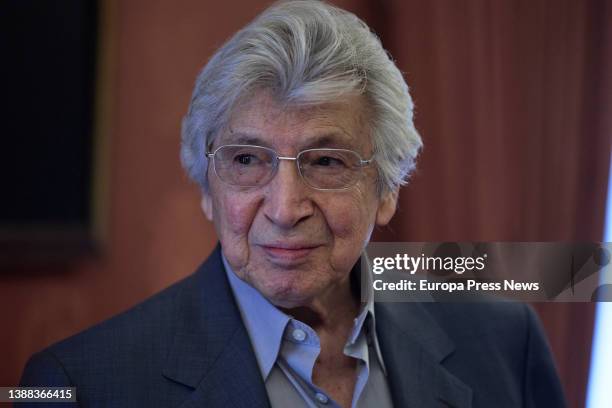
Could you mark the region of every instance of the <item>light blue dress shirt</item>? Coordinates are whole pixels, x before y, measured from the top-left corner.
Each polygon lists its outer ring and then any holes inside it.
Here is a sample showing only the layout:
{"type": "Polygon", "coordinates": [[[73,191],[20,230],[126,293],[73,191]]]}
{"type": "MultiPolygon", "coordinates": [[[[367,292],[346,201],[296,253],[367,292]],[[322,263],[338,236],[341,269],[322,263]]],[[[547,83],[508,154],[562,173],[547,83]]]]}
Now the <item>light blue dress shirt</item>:
{"type": "MultiPolygon", "coordinates": [[[[312,381],[312,371],[320,351],[320,344],[318,335],[310,326],[288,315],[274,306],[252,286],[238,278],[224,256],[223,261],[230,284],[252,344],[272,407],[338,407],[338,404],[312,381]]],[[[365,299],[344,349],[344,354],[357,360],[357,374],[352,401],[352,408],[374,407],[379,408],[393,407],[387,383],[385,369],[375,330],[373,291],[371,284],[366,284],[361,290],[366,290],[365,299]]],[[[359,274],[359,268],[355,268],[351,273],[359,274]]]]}

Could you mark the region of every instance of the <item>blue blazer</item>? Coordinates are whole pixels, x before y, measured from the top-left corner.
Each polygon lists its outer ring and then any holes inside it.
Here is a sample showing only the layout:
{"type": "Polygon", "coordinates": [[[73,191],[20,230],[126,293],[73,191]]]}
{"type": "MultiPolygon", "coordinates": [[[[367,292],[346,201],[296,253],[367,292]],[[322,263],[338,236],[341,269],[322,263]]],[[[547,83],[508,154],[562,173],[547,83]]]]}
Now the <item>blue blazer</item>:
{"type": "MultiPolygon", "coordinates": [[[[52,346],[32,356],[24,368],[21,386],[76,386],[79,405],[89,407],[269,407],[269,402],[253,350],[224,271],[219,246],[197,272],[126,312],[52,346]]],[[[525,305],[514,303],[376,303],[376,328],[395,407],[484,407],[565,407],[562,391],[548,347],[534,313],[525,305]]],[[[30,406],[39,408],[45,405],[38,403],[30,406]]]]}

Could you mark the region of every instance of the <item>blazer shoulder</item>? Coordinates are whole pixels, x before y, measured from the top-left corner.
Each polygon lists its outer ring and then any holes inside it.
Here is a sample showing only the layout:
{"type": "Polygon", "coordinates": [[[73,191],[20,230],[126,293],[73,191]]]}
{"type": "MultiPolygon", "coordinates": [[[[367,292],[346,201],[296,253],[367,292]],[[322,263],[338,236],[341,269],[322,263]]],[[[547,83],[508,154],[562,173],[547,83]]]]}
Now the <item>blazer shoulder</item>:
{"type": "Polygon", "coordinates": [[[86,405],[109,406],[169,406],[186,397],[189,383],[180,380],[187,366],[196,378],[201,373],[194,368],[206,368],[212,353],[203,342],[212,338],[213,345],[223,343],[219,340],[217,320],[225,323],[229,331],[238,326],[239,316],[231,307],[233,301],[219,257],[214,254],[193,274],[147,299],[124,312],[57,343],[32,356],[24,368],[21,383],[29,385],[69,385],[77,387],[77,399],[86,405]],[[181,357],[178,376],[172,369],[177,363],[177,356],[181,357]],[[184,340],[194,340],[187,345],[184,340]]]}
{"type": "Polygon", "coordinates": [[[47,349],[32,355],[26,364],[20,382],[20,386],[35,386],[40,384],[44,384],[48,386],[70,386],[72,382],[59,359],[51,352],[47,349]]]}
{"type": "Polygon", "coordinates": [[[447,333],[457,336],[470,335],[486,332],[491,333],[497,333],[503,336],[508,334],[513,338],[520,338],[524,341],[528,335],[531,325],[537,324],[538,320],[531,306],[523,303],[508,301],[484,301],[469,303],[450,303],[440,302],[423,304],[426,310],[447,333]]]}
{"type": "Polygon", "coordinates": [[[470,303],[431,303],[423,306],[455,345],[455,352],[451,354],[445,364],[451,371],[471,385],[475,392],[475,400],[483,400],[485,395],[506,395],[508,401],[512,400],[514,405],[532,408],[544,406],[565,407],[566,403],[548,342],[536,313],[530,305],[522,303],[505,301],[470,303]],[[498,389],[500,382],[489,382],[491,378],[503,379],[504,387],[498,389]],[[487,356],[487,360],[482,360],[482,356],[487,356]]]}
{"type": "Polygon", "coordinates": [[[127,310],[56,343],[33,355],[29,360],[23,372],[22,379],[33,378],[34,373],[46,376],[52,372],[56,372],[48,379],[61,378],[65,373],[66,377],[83,378],[85,370],[92,375],[95,366],[116,365],[123,361],[123,367],[136,366],[149,359],[151,365],[159,365],[171,346],[176,330],[194,315],[193,307],[203,295],[201,287],[209,266],[207,261],[196,272],[133,306],[127,310]]]}
{"type": "Polygon", "coordinates": [[[180,281],[122,312],[78,333],[48,347],[53,354],[60,356],[67,352],[73,352],[76,348],[94,345],[98,343],[107,344],[120,337],[123,341],[136,341],[144,336],[153,335],[157,336],[162,335],[165,329],[175,324],[177,310],[180,306],[181,299],[185,292],[189,290],[194,282],[196,276],[192,275],[180,281]]]}

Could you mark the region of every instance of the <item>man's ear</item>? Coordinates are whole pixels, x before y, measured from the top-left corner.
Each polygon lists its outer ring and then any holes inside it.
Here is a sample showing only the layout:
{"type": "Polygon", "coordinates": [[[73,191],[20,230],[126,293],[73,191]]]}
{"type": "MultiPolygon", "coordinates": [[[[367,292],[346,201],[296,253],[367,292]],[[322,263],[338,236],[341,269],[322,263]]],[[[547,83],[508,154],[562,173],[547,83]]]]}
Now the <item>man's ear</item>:
{"type": "Polygon", "coordinates": [[[201,208],[207,219],[212,222],[213,220],[213,211],[212,198],[208,192],[203,192],[201,200],[201,208]]]}
{"type": "Polygon", "coordinates": [[[397,202],[398,198],[399,188],[395,188],[394,190],[388,191],[384,193],[379,202],[376,217],[376,225],[381,227],[387,225],[395,213],[397,206],[397,202]]]}

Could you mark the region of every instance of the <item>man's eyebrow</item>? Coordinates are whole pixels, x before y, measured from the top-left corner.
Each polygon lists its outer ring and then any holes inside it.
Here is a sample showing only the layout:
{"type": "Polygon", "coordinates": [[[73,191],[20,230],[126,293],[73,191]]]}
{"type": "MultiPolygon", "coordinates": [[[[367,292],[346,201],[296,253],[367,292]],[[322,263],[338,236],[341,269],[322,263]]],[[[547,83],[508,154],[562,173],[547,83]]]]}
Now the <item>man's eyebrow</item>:
{"type": "Polygon", "coordinates": [[[328,148],[332,147],[336,148],[347,147],[351,147],[350,139],[345,135],[341,133],[330,133],[328,134],[324,134],[317,137],[307,143],[303,148],[328,148]]]}
{"type": "MultiPolygon", "coordinates": [[[[339,132],[334,132],[314,136],[304,141],[305,143],[296,147],[302,150],[316,148],[353,148],[350,138],[346,134],[339,132]]],[[[227,134],[223,139],[222,144],[239,144],[263,146],[264,147],[273,148],[271,144],[255,134],[240,132],[232,132],[227,134]]]]}
{"type": "Polygon", "coordinates": [[[258,137],[257,135],[239,132],[233,133],[227,133],[227,136],[223,138],[223,144],[234,144],[255,145],[269,147],[269,144],[265,142],[262,138],[258,137]]]}

